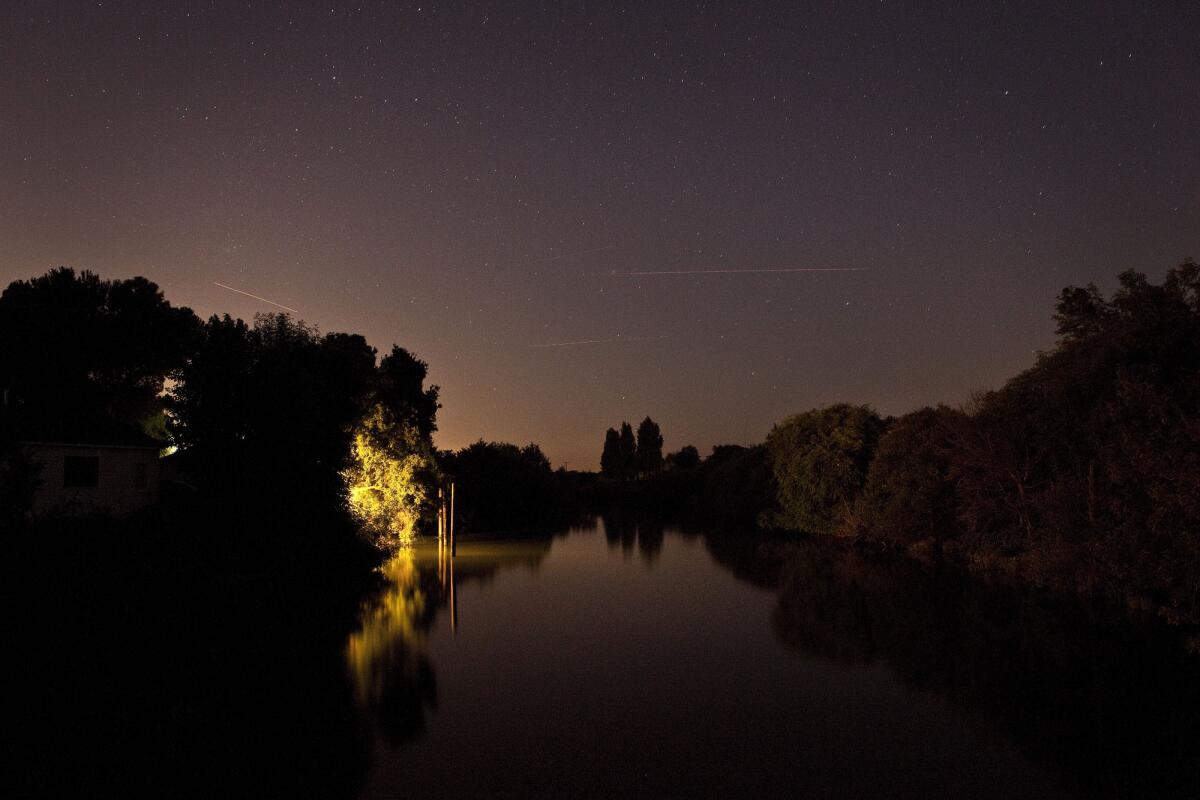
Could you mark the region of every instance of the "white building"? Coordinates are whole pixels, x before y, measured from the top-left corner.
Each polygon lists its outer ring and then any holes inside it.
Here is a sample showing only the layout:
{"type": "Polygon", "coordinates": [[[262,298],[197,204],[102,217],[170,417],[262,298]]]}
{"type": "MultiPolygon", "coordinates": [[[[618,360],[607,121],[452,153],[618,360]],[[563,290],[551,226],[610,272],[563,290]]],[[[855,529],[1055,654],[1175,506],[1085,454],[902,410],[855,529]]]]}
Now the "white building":
{"type": "Polygon", "coordinates": [[[21,443],[34,461],[40,464],[39,486],[34,495],[32,510],[34,517],[54,512],[75,513],[106,511],[120,516],[155,503],[158,497],[160,471],[158,442],[139,432],[107,430],[101,434],[73,436],[70,440],[25,441],[21,443]]]}

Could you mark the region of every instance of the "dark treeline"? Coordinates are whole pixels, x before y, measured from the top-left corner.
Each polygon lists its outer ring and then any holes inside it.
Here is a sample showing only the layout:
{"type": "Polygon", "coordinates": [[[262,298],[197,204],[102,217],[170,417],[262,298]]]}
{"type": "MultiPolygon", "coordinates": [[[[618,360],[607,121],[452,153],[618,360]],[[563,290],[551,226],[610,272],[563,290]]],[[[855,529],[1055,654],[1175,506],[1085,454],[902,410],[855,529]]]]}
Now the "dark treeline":
{"type": "Polygon", "coordinates": [[[345,474],[356,461],[355,442],[365,436],[387,456],[396,440],[428,470],[416,479],[433,481],[431,437],[436,425],[437,387],[425,387],[426,365],[398,346],[380,358],[360,335],[325,333],[283,315],[262,315],[251,324],[222,316],[200,321],[189,309],[173,307],[147,279],[111,280],[58,268],[43,276],[10,284],[0,298],[0,548],[10,641],[18,658],[20,694],[3,726],[4,750],[24,765],[23,778],[5,794],[105,794],[356,796],[369,761],[366,725],[357,714],[345,660],[345,643],[376,580],[371,571],[382,556],[347,498],[345,474]],[[31,520],[27,512],[41,476],[20,441],[90,441],[131,431],[179,449],[161,460],[164,477],[158,505],[121,519],[70,507],[31,520]],[[362,420],[383,420],[367,436],[362,420]]]}
{"type": "Polygon", "coordinates": [[[481,440],[457,451],[443,451],[437,455],[441,472],[454,482],[458,531],[466,533],[540,534],[574,520],[579,507],[582,489],[589,483],[587,475],[562,469],[552,470],[549,461],[538,445],[531,443],[522,447],[507,443],[485,442],[481,440]]]}
{"type": "Polygon", "coordinates": [[[779,501],[766,520],[782,528],[863,538],[898,546],[949,550],[980,566],[1006,568],[1036,582],[1097,595],[1156,612],[1173,622],[1200,623],[1200,267],[1189,261],[1170,271],[1159,286],[1132,270],[1121,274],[1118,291],[1106,300],[1094,286],[1064,289],[1056,306],[1058,345],[998,390],[979,395],[965,409],[925,408],[893,420],[883,420],[865,407],[837,406],[792,417],[774,428],[767,440],[779,501]]]}
{"type": "Polygon", "coordinates": [[[663,440],[659,425],[647,416],[639,425],[635,439],[632,427],[628,422],[622,422],[619,430],[611,428],[607,430],[601,457],[601,476],[608,478],[625,480],[654,476],[663,468],[663,440]]]}
{"type": "Polygon", "coordinates": [[[243,543],[255,541],[269,549],[321,553],[335,541],[305,541],[310,525],[290,530],[282,519],[324,520],[328,537],[343,537],[345,479],[357,425],[374,410],[386,416],[391,428],[407,430],[411,449],[432,455],[431,436],[436,428],[438,387],[425,387],[426,365],[398,346],[381,359],[359,334],[323,333],[286,315],[261,315],[251,324],[225,316],[201,321],[189,309],[173,307],[154,284],[143,278],[112,281],[62,268],[28,281],[13,282],[0,297],[0,390],[0,486],[9,525],[21,521],[38,478],[36,465],[27,464],[17,441],[75,441],[79,431],[125,429],[146,433],[179,451],[163,460],[168,501],[190,506],[187,514],[216,511],[223,526],[235,526],[243,543]]]}
{"type": "MultiPolygon", "coordinates": [[[[748,448],[719,447],[701,462],[689,447],[665,458],[666,471],[651,475],[618,471],[614,476],[651,478],[609,489],[607,500],[635,503],[647,509],[719,522],[757,521],[761,527],[826,536],[960,558],[977,567],[1002,570],[1038,584],[1100,597],[1186,624],[1200,624],[1200,266],[1190,260],[1171,270],[1158,286],[1133,270],[1121,274],[1116,294],[1106,299],[1094,286],[1065,288],[1056,305],[1058,343],[1031,367],[997,390],[975,395],[965,408],[926,407],[897,418],[883,418],[867,406],[840,404],[791,416],[773,427],[764,444],[748,448]]],[[[612,452],[610,429],[604,452],[612,452]]]]}
{"type": "Polygon", "coordinates": [[[587,484],[582,495],[584,502],[597,510],[609,513],[632,513],[641,518],[655,518],[697,522],[743,530],[755,524],[760,514],[774,502],[774,489],[765,446],[717,445],[707,458],[701,459],[695,446],[686,446],[664,457],[662,470],[633,479],[600,479],[587,484]]]}
{"type": "Polygon", "coordinates": [[[630,511],[641,517],[697,518],[722,525],[741,526],[754,522],[758,514],[774,500],[763,446],[717,445],[707,459],[702,460],[696,446],[688,445],[663,456],[664,438],[659,424],[648,416],[640,423],[635,437],[632,426],[627,422],[606,431],[603,447],[599,480],[587,484],[581,496],[587,504],[622,519],[630,511]]]}
{"type": "MultiPolygon", "coordinates": [[[[22,779],[3,793],[76,795],[80,789],[118,794],[356,797],[370,760],[367,728],[346,665],[346,642],[363,623],[363,601],[394,576],[371,572],[395,541],[428,529],[437,486],[456,481],[460,530],[508,530],[547,523],[550,512],[561,515],[578,476],[552,470],[539,448],[479,443],[456,453],[433,452],[439,388],[426,385],[427,365],[397,345],[381,357],[359,334],[325,333],[283,314],[261,315],[251,323],[225,316],[204,319],[174,305],[147,279],[105,280],[89,272],[57,269],[31,280],[13,282],[0,296],[0,555],[10,640],[19,658],[21,695],[1,728],[5,750],[24,765],[22,779]],[[159,504],[121,519],[69,505],[34,519],[28,513],[41,475],[21,441],[94,441],[131,432],[167,446],[159,504]]],[[[365,701],[369,710],[402,725],[437,697],[432,667],[396,640],[384,618],[381,650],[365,644],[372,675],[402,676],[365,701]],[[411,656],[410,671],[390,669],[411,656]]],[[[387,603],[367,609],[369,623],[388,613],[387,603]]],[[[400,728],[389,731],[399,742],[416,732],[400,728]]]]}
{"type": "MultiPolygon", "coordinates": [[[[318,563],[358,547],[355,532],[382,546],[428,531],[438,488],[455,481],[461,531],[509,531],[548,526],[566,518],[577,500],[580,475],[553,471],[539,447],[480,442],[456,452],[433,452],[439,387],[425,385],[428,365],[397,345],[382,357],[358,334],[325,333],[283,314],[261,314],[251,323],[225,315],[199,320],[189,309],[172,306],[155,284],[143,278],[110,281],[61,267],[40,277],[11,284],[0,297],[0,390],[0,495],[4,525],[24,522],[39,474],[17,443],[23,440],[69,441],[80,429],[117,428],[147,433],[178,451],[163,460],[165,500],[158,511],[205,519],[229,533],[229,541],[264,568],[307,553],[318,563]],[[288,519],[304,520],[304,526],[288,526],[288,519]]],[[[651,433],[641,430],[645,470],[656,470],[662,458],[645,450],[651,433]]]]}

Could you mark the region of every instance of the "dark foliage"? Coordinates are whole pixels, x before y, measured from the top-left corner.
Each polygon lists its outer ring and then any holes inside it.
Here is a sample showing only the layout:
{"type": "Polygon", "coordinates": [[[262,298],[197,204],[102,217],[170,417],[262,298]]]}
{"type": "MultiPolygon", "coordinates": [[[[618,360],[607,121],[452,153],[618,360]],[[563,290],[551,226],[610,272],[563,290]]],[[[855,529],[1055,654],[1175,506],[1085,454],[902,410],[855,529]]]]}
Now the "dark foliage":
{"type": "Polygon", "coordinates": [[[637,474],[642,477],[653,476],[662,470],[663,456],[662,452],[663,440],[659,425],[647,416],[640,424],[637,431],[636,456],[636,466],[637,474]]]}
{"type": "Polygon", "coordinates": [[[770,467],[767,449],[762,445],[747,447],[727,445],[714,447],[712,455],[702,463],[698,473],[704,493],[698,507],[704,516],[723,525],[750,525],[773,504],[776,493],[775,480],[770,467]]]}
{"type": "Polygon", "coordinates": [[[963,415],[942,405],[935,409],[927,407],[903,416],[891,423],[879,441],[864,484],[846,530],[880,540],[907,544],[929,540],[937,542],[954,536],[958,532],[957,503],[954,486],[950,479],[955,433],[963,415]]]}
{"type": "Polygon", "coordinates": [[[1200,624],[1200,319],[1200,266],[1187,260],[1156,286],[1136,271],[1121,273],[1117,292],[1107,300],[1094,286],[1065,288],[1057,302],[1058,344],[998,390],[977,396],[966,412],[926,408],[895,421],[880,439],[885,423],[865,408],[842,405],[789,418],[772,431],[767,443],[778,488],[778,511],[765,521],[787,528],[817,533],[841,533],[905,545],[953,541],[953,549],[976,565],[1013,571],[1036,583],[1108,597],[1181,623],[1200,624]]]}
{"type": "Polygon", "coordinates": [[[617,520],[632,512],[639,519],[657,519],[689,520],[724,527],[752,527],[757,516],[773,504],[775,493],[764,446],[749,447],[723,445],[715,447],[710,457],[689,467],[674,468],[658,474],[648,480],[632,482],[601,480],[589,489],[588,504],[617,520]]]}
{"type": "Polygon", "coordinates": [[[767,439],[766,446],[778,493],[778,507],[763,520],[767,526],[811,533],[832,534],[841,531],[850,517],[853,504],[866,479],[869,465],[885,423],[870,407],[839,404],[790,417],[774,427],[767,439]]]}
{"type": "Polygon", "coordinates": [[[673,470],[689,470],[698,467],[700,463],[700,457],[697,448],[691,445],[686,445],[679,450],[668,454],[665,458],[665,468],[670,471],[673,470]]]}
{"type": "Polygon", "coordinates": [[[439,454],[441,470],[456,483],[456,516],[462,532],[515,532],[543,527],[551,522],[561,509],[568,473],[553,473],[547,458],[535,443],[520,447],[514,444],[485,442],[481,440],[456,452],[439,454]]]}
{"type": "Polygon", "coordinates": [[[170,403],[173,419],[172,433],[190,465],[190,472],[208,491],[257,507],[301,501],[338,507],[341,488],[338,476],[349,450],[348,430],[365,410],[375,371],[374,352],[361,337],[342,334],[319,335],[315,329],[281,314],[259,316],[252,328],[240,320],[213,317],[204,325],[202,339],[192,359],[178,372],[170,403]]]}
{"type": "Polygon", "coordinates": [[[636,440],[631,424],[623,421],[620,427],[619,438],[620,469],[619,473],[622,478],[629,479],[636,477],[637,463],[636,440]]]}
{"type": "Polygon", "coordinates": [[[441,406],[438,401],[439,389],[437,385],[425,387],[424,382],[427,376],[428,365],[399,346],[393,346],[392,351],[381,359],[376,382],[376,398],[395,415],[396,419],[413,423],[427,440],[436,430],[436,412],[441,406]]]}
{"type": "Polygon", "coordinates": [[[397,347],[376,367],[375,352],[360,335],[336,333],[321,335],[313,328],[282,314],[258,316],[253,326],[229,317],[213,317],[205,323],[194,355],[177,374],[170,401],[173,418],[172,432],[182,451],[178,457],[184,477],[199,483],[206,492],[228,499],[250,512],[295,504],[326,508],[340,508],[343,489],[340,474],[348,461],[351,428],[376,400],[423,432],[436,428],[437,389],[422,387],[427,365],[397,347]]]}
{"type": "Polygon", "coordinates": [[[972,415],[957,431],[953,478],[960,495],[959,513],[976,552],[1018,553],[1029,568],[1047,572],[1049,580],[1112,593],[1139,605],[1153,607],[1169,617],[1200,622],[1200,384],[1200,267],[1189,261],[1170,271],[1161,285],[1152,285],[1140,272],[1122,272],[1117,292],[1107,301],[1094,286],[1064,289],[1056,308],[1060,343],[1001,389],[980,398],[972,415]]]}
{"type": "Polygon", "coordinates": [[[23,429],[39,429],[53,425],[66,417],[106,418],[148,429],[158,424],[161,411],[159,396],[168,375],[184,363],[194,344],[200,323],[189,309],[172,307],[155,284],[141,277],[112,281],[103,280],[91,272],[57,268],[40,277],[11,283],[0,297],[0,389],[4,413],[23,429]]]}
{"type": "Polygon", "coordinates": [[[619,432],[611,427],[606,432],[601,459],[601,473],[603,477],[619,480],[629,480],[652,477],[663,470],[663,439],[660,428],[649,416],[640,423],[635,436],[632,426],[627,422],[622,421],[619,432]]]}
{"type": "Polygon", "coordinates": [[[609,428],[606,433],[601,459],[601,476],[615,479],[621,477],[623,465],[621,451],[620,436],[615,429],[609,428]]]}

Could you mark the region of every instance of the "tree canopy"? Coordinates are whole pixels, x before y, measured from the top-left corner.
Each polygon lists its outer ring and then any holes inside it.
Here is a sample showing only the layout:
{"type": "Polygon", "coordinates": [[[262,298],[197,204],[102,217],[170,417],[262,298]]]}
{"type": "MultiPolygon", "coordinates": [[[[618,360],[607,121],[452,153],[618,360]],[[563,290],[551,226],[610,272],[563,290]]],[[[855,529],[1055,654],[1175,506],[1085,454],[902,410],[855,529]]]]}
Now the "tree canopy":
{"type": "Polygon", "coordinates": [[[428,365],[401,347],[393,346],[391,352],[382,358],[379,365],[376,388],[376,399],[395,415],[405,419],[415,425],[422,436],[428,438],[437,430],[436,413],[441,406],[439,402],[439,387],[435,385],[427,387],[423,384],[427,377],[428,365]]]}
{"type": "Polygon", "coordinates": [[[766,445],[778,493],[778,509],[765,520],[771,526],[815,533],[834,533],[846,518],[857,495],[865,482],[868,468],[884,426],[883,420],[870,407],[839,404],[792,416],[775,426],[768,436],[766,445]]]}
{"type": "Polygon", "coordinates": [[[442,469],[455,480],[459,515],[468,529],[478,531],[517,531],[541,523],[545,518],[548,507],[553,501],[553,476],[548,459],[536,444],[521,446],[508,443],[486,442],[481,440],[456,452],[440,454],[442,469]]]}
{"type": "Polygon", "coordinates": [[[691,445],[686,445],[679,450],[668,454],[665,458],[665,465],[668,470],[689,470],[694,469],[700,465],[700,457],[697,448],[691,445]]]}
{"type": "Polygon", "coordinates": [[[619,430],[620,477],[627,479],[634,477],[636,473],[637,456],[636,449],[636,442],[633,430],[629,423],[623,421],[619,430]]]}
{"type": "Polygon", "coordinates": [[[613,478],[620,478],[623,467],[619,432],[610,427],[606,432],[601,459],[601,474],[606,477],[613,478]]]}
{"type": "Polygon", "coordinates": [[[632,427],[628,422],[622,421],[619,431],[610,427],[606,432],[601,458],[601,474],[606,477],[622,480],[651,476],[661,471],[663,466],[663,456],[662,452],[663,438],[658,424],[647,416],[639,425],[636,436],[632,427]]]}
{"type": "Polygon", "coordinates": [[[342,473],[347,489],[347,500],[350,511],[363,527],[366,534],[375,544],[386,549],[395,549],[410,542],[416,534],[422,515],[428,510],[436,468],[428,442],[414,423],[406,419],[397,419],[382,403],[375,403],[353,430],[349,463],[342,473]]]}
{"type": "Polygon", "coordinates": [[[944,406],[918,409],[895,420],[880,438],[868,471],[864,487],[855,504],[852,517],[847,521],[852,529],[878,538],[908,543],[930,539],[937,541],[953,537],[958,529],[956,492],[951,476],[955,434],[960,426],[963,415],[944,406]]]}
{"type": "Polygon", "coordinates": [[[155,283],[141,277],[106,281],[91,272],[59,267],[39,277],[11,283],[0,296],[0,390],[7,394],[6,410],[28,425],[44,426],[71,416],[93,419],[103,417],[145,429],[154,427],[161,412],[160,394],[167,378],[185,363],[195,343],[200,323],[190,309],[171,306],[155,283]]]}
{"type": "Polygon", "coordinates": [[[637,433],[636,456],[636,469],[638,474],[644,477],[653,475],[661,471],[663,462],[663,438],[659,426],[648,415],[639,425],[637,433]]]}

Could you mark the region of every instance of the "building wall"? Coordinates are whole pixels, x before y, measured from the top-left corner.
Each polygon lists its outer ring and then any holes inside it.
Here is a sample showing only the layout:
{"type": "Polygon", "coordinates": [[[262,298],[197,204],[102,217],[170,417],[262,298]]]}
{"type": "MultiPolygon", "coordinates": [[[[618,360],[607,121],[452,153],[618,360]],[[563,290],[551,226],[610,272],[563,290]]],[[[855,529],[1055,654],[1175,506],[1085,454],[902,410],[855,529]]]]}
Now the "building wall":
{"type": "Polygon", "coordinates": [[[158,450],[149,448],[46,444],[27,444],[27,448],[33,459],[41,463],[40,485],[35,494],[32,511],[35,516],[58,510],[82,512],[106,510],[115,514],[124,514],[157,502],[160,476],[158,450]],[[67,456],[98,456],[97,487],[64,487],[64,465],[67,456]],[[137,481],[139,463],[145,465],[146,482],[144,488],[138,488],[137,481]]]}

